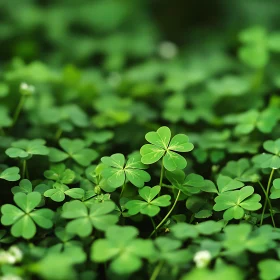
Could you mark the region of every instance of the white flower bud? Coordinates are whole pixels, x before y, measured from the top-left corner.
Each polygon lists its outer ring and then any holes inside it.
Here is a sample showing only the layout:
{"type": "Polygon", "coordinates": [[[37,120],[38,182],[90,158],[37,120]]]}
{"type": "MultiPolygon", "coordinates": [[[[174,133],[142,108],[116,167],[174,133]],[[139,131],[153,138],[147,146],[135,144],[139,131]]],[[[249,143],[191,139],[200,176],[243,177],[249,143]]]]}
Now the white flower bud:
{"type": "Polygon", "coordinates": [[[27,83],[23,82],[20,85],[20,90],[21,94],[26,95],[33,95],[35,91],[35,87],[32,85],[28,85],[27,83]]]}
{"type": "Polygon", "coordinates": [[[178,53],[178,49],[176,45],[174,43],[167,41],[166,42],[162,42],[159,46],[159,50],[158,51],[160,56],[165,59],[170,59],[174,58],[177,54],[178,53]]]}
{"type": "Polygon", "coordinates": [[[23,254],[21,250],[16,246],[11,246],[8,251],[8,253],[10,253],[16,260],[16,262],[20,262],[22,260],[23,256],[23,254]]]}
{"type": "Polygon", "coordinates": [[[206,250],[201,250],[203,251],[198,251],[194,256],[193,260],[196,264],[197,269],[198,268],[202,268],[207,267],[211,260],[211,256],[212,257],[210,252],[206,250]]]}
{"type": "Polygon", "coordinates": [[[16,258],[11,254],[3,250],[3,251],[0,252],[0,264],[12,264],[16,263],[16,258]]]}
{"type": "Polygon", "coordinates": [[[10,274],[7,274],[7,275],[0,277],[0,280],[22,280],[22,278],[18,276],[10,274]]]}

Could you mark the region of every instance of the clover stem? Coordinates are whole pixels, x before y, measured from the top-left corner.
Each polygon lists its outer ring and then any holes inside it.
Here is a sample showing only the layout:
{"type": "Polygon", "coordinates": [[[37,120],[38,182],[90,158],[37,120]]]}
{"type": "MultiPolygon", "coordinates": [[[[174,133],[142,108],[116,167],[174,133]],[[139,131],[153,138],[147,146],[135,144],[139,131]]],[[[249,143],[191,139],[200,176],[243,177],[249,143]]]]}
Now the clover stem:
{"type": "Polygon", "coordinates": [[[63,132],[61,128],[58,128],[55,134],[55,140],[59,140],[63,132]]]}
{"type": "Polygon", "coordinates": [[[163,160],[162,158],[161,168],[160,181],[159,185],[160,185],[161,188],[162,186],[162,185],[164,170],[163,160]]]}
{"type": "Polygon", "coordinates": [[[181,193],[181,190],[179,190],[176,198],[173,205],[169,211],[163,219],[157,226],[154,230],[150,235],[149,238],[155,234],[155,233],[165,221],[169,216],[172,212],[176,205],[178,200],[181,193]]]}
{"type": "Polygon", "coordinates": [[[22,167],[22,176],[24,179],[26,172],[26,162],[27,164],[26,160],[23,160],[22,167]]]}
{"type": "Polygon", "coordinates": [[[14,114],[13,119],[12,127],[14,126],[17,121],[23,106],[24,106],[25,100],[26,100],[26,96],[24,95],[22,95],[16,109],[14,114]]]}
{"type": "Polygon", "coordinates": [[[124,181],[120,195],[120,199],[122,196],[126,186],[125,182],[124,181]]]}
{"type": "Polygon", "coordinates": [[[268,194],[264,188],[260,181],[258,181],[259,184],[268,202],[270,211],[270,214],[274,229],[276,227],[273,214],[273,210],[271,202],[268,196],[268,194]]]}
{"type": "MultiPolygon", "coordinates": [[[[156,228],[155,223],[152,217],[150,217],[153,227],[154,231],[156,228]]],[[[157,234],[156,233],[156,235],[157,235],[157,234]]]]}
{"type": "Polygon", "coordinates": [[[0,129],[0,134],[1,136],[5,136],[6,135],[4,130],[1,126],[0,129]]]}
{"type": "Polygon", "coordinates": [[[162,259],[157,265],[154,270],[150,278],[150,280],[156,280],[156,279],[158,276],[164,264],[164,262],[162,259]]]}
{"type": "Polygon", "coordinates": [[[260,222],[260,226],[262,225],[264,217],[264,215],[268,201],[269,201],[268,195],[270,188],[271,183],[275,169],[272,169],[270,174],[267,186],[266,193],[266,197],[265,202],[262,213],[260,222]]]}

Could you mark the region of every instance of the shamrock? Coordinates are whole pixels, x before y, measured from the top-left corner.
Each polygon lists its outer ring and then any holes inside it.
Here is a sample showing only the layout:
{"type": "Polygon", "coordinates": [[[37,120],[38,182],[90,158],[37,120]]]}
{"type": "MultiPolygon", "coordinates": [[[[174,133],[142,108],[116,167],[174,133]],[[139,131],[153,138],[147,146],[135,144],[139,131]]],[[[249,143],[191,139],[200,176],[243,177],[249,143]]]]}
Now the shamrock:
{"type": "Polygon", "coordinates": [[[220,174],[217,179],[217,185],[219,193],[223,193],[229,191],[237,189],[239,189],[244,186],[244,183],[241,182],[235,179],[229,178],[231,177],[225,176],[220,174]]]}
{"type": "Polygon", "coordinates": [[[263,133],[267,133],[271,132],[277,123],[278,120],[279,110],[275,108],[267,108],[269,109],[262,111],[264,112],[259,112],[255,110],[251,110],[239,115],[235,120],[239,123],[238,124],[235,128],[234,132],[238,135],[244,134],[248,134],[250,133],[256,128],[263,133]]]}
{"type": "Polygon", "coordinates": [[[94,160],[98,157],[98,153],[95,150],[87,148],[85,143],[83,140],[77,139],[72,140],[64,138],[59,140],[60,145],[64,151],[60,151],[59,149],[54,148],[50,148],[50,153],[49,157],[51,162],[61,162],[69,158],[73,159],[74,161],[83,166],[87,167],[94,160]]]}
{"type": "Polygon", "coordinates": [[[256,165],[257,166],[261,168],[269,168],[276,169],[280,168],[280,139],[278,139],[274,141],[273,140],[269,140],[264,142],[263,147],[268,153],[263,153],[254,157],[253,160],[253,161],[256,165]]]}
{"type": "Polygon", "coordinates": [[[223,246],[226,250],[226,253],[235,254],[239,254],[246,250],[256,253],[262,253],[266,252],[269,248],[273,248],[275,245],[273,239],[279,238],[279,236],[275,238],[272,227],[268,226],[268,227],[261,228],[252,232],[252,225],[243,223],[245,224],[231,225],[227,226],[224,230],[225,234],[225,238],[223,242],[223,246]]]}
{"type": "Polygon", "coordinates": [[[185,173],[181,170],[176,170],[172,172],[168,171],[166,173],[166,177],[170,182],[173,186],[180,190],[185,194],[188,195],[200,192],[201,188],[205,187],[205,181],[203,177],[199,175],[193,173],[188,175],[189,176],[185,176],[185,173]]]}
{"type": "Polygon", "coordinates": [[[239,190],[233,191],[229,191],[221,194],[214,199],[216,203],[213,208],[216,211],[222,211],[226,210],[223,215],[224,220],[238,219],[242,219],[245,213],[244,210],[255,211],[261,208],[263,206],[258,202],[261,200],[261,196],[257,194],[253,194],[254,192],[254,188],[250,186],[246,186],[239,190]]]}
{"type": "Polygon", "coordinates": [[[153,244],[151,240],[144,240],[137,237],[138,231],[135,227],[129,226],[113,226],[108,228],[106,232],[106,239],[99,239],[95,241],[92,245],[91,250],[91,257],[92,261],[99,263],[105,263],[111,259],[110,268],[113,272],[117,274],[122,275],[128,274],[136,271],[140,269],[142,265],[142,258],[152,258],[155,254],[155,250],[153,244]]]}
{"type": "Polygon", "coordinates": [[[91,205],[89,210],[83,202],[76,200],[67,202],[63,205],[62,213],[62,217],[66,219],[74,219],[68,223],[66,227],[67,232],[71,234],[76,234],[82,237],[89,236],[92,231],[93,227],[99,230],[106,230],[109,226],[113,225],[118,221],[118,217],[115,215],[110,213],[115,210],[116,206],[114,202],[110,201],[105,201],[102,203],[96,203],[91,205]]]}
{"type": "Polygon", "coordinates": [[[276,280],[280,278],[280,261],[275,259],[263,259],[265,260],[262,260],[258,263],[258,267],[260,271],[260,279],[267,280],[276,280]]]}
{"type": "Polygon", "coordinates": [[[40,227],[47,229],[51,228],[53,224],[52,220],[55,213],[51,210],[46,208],[40,209],[34,209],[39,205],[41,201],[41,194],[37,192],[32,192],[27,194],[23,193],[16,193],[14,196],[14,201],[18,207],[10,204],[6,204],[1,207],[2,216],[1,219],[1,223],[6,226],[12,225],[11,230],[11,234],[16,237],[22,237],[26,239],[30,239],[35,235],[36,231],[36,224],[40,227]]]}
{"type": "Polygon", "coordinates": [[[143,170],[147,167],[140,161],[140,155],[134,153],[125,163],[125,158],[123,154],[118,153],[113,155],[110,157],[102,157],[101,160],[106,166],[102,172],[103,177],[107,179],[107,182],[111,187],[116,188],[122,186],[126,180],[130,181],[132,184],[139,188],[143,187],[145,182],[148,182],[151,178],[149,174],[143,170]]]}
{"type": "Polygon", "coordinates": [[[160,210],[160,207],[166,207],[170,205],[170,201],[171,197],[170,195],[163,195],[156,198],[155,198],[160,192],[160,186],[156,186],[152,188],[151,188],[147,186],[140,189],[138,190],[140,197],[144,200],[131,200],[126,203],[125,206],[128,210],[128,214],[131,215],[135,215],[139,213],[147,215],[151,217],[152,217],[158,214],[160,210]]]}
{"type": "MultiPolygon", "coordinates": [[[[19,182],[19,186],[16,186],[11,189],[12,193],[15,194],[21,192],[27,194],[32,192],[33,191],[38,192],[42,195],[43,195],[44,192],[50,188],[49,186],[43,183],[42,183],[38,185],[34,188],[33,188],[32,184],[29,180],[25,179],[24,179],[19,182]]],[[[43,201],[43,197],[42,197],[42,201],[43,201]]]]}
{"type": "Polygon", "coordinates": [[[18,181],[20,178],[19,170],[20,171],[18,167],[11,167],[6,169],[1,172],[0,173],[0,179],[2,179],[8,181],[18,181]]]}
{"type": "Polygon", "coordinates": [[[155,244],[156,246],[158,251],[159,251],[157,255],[159,260],[163,260],[169,264],[170,265],[186,264],[188,262],[192,259],[192,254],[189,250],[185,249],[180,249],[181,245],[182,247],[182,242],[178,240],[174,240],[170,238],[166,237],[159,237],[155,240],[155,244]]]}
{"type": "Polygon", "coordinates": [[[259,176],[256,169],[252,167],[249,160],[244,158],[243,158],[236,161],[229,161],[226,165],[221,171],[220,174],[225,175],[223,176],[228,176],[233,179],[235,179],[242,182],[255,182],[259,180],[259,176]]]}
{"type": "Polygon", "coordinates": [[[81,188],[75,188],[69,189],[69,187],[65,184],[70,184],[74,181],[75,177],[75,172],[71,170],[66,168],[64,164],[62,164],[52,165],[51,170],[44,171],[44,175],[47,179],[55,181],[52,185],[53,188],[51,189],[46,190],[44,194],[45,197],[50,197],[53,201],[60,202],[64,200],[66,195],[76,199],[80,199],[83,198],[84,194],[84,190],[81,188]]]}
{"type": "Polygon", "coordinates": [[[189,142],[189,138],[183,134],[176,134],[171,140],[171,132],[169,128],[165,126],[159,128],[156,132],[151,132],[147,133],[145,137],[147,141],[152,144],[146,144],[140,148],[140,153],[142,156],[141,161],[145,164],[150,164],[154,163],[163,158],[163,165],[167,170],[172,171],[176,169],[183,169],[186,167],[187,163],[186,159],[177,153],[175,152],[188,152],[194,149],[193,144],[189,142]]]}
{"type": "Polygon", "coordinates": [[[34,155],[47,155],[49,154],[49,150],[45,145],[46,141],[42,139],[36,139],[32,140],[20,139],[22,140],[14,141],[11,145],[12,147],[7,149],[5,153],[11,158],[14,158],[29,159],[34,155]]]}
{"type": "Polygon", "coordinates": [[[271,193],[270,198],[272,199],[276,199],[280,198],[280,178],[276,179],[273,182],[273,187],[271,189],[271,193]]]}

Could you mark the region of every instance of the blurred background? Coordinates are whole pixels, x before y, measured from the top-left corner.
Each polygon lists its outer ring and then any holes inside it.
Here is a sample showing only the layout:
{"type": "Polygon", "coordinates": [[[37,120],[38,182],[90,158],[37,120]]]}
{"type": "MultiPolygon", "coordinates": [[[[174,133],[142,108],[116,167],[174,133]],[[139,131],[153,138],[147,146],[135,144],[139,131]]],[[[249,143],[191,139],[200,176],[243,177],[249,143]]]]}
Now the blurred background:
{"type": "Polygon", "coordinates": [[[27,62],[35,59],[39,59],[55,65],[72,62],[80,66],[101,64],[105,64],[107,69],[118,68],[132,62],[156,53],[159,42],[169,40],[180,46],[207,48],[211,45],[225,45],[230,43],[234,46],[237,34],[242,29],[255,25],[264,26],[270,30],[279,28],[280,23],[279,19],[280,5],[278,0],[226,0],[197,1],[193,0],[99,0],[0,0],[0,37],[1,49],[0,58],[2,62],[8,61],[11,57],[19,56],[27,62]]]}
{"type": "MultiPolygon", "coordinates": [[[[229,152],[233,158],[256,153],[264,140],[280,137],[280,130],[277,125],[279,120],[280,58],[280,0],[214,0],[208,1],[186,0],[26,0],[0,0],[0,128],[5,129],[12,125],[11,119],[20,96],[19,85],[25,82],[35,87],[36,93],[26,100],[21,117],[14,130],[15,136],[20,137],[24,129],[26,138],[44,138],[56,145],[58,137],[85,138],[89,146],[98,142],[105,155],[118,151],[126,153],[138,149],[143,143],[145,133],[166,124],[175,132],[188,133],[196,148],[193,154],[200,163],[206,162],[221,163],[229,152]],[[114,136],[114,147],[107,144],[114,136]]],[[[5,138],[0,147],[7,148],[10,142],[5,138]]]]}

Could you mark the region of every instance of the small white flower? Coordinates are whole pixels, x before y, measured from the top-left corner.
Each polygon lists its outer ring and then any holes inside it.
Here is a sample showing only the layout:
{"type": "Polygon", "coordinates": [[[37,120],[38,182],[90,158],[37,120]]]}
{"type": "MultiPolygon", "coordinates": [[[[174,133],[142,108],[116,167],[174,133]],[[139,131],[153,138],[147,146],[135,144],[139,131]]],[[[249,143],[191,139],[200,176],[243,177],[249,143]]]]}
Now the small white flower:
{"type": "Polygon", "coordinates": [[[22,94],[26,95],[30,95],[34,94],[35,90],[35,87],[32,85],[28,85],[27,83],[23,82],[20,85],[20,90],[22,94]]]}
{"type": "Polygon", "coordinates": [[[18,276],[10,274],[7,274],[7,275],[0,277],[0,280],[22,280],[22,278],[18,276]]]}
{"type": "Polygon", "coordinates": [[[0,252],[0,264],[15,264],[16,262],[16,258],[11,254],[3,250],[3,251],[0,252]]]}
{"type": "Polygon", "coordinates": [[[198,268],[202,268],[207,267],[211,260],[211,256],[212,257],[210,252],[206,250],[201,250],[203,251],[198,251],[194,256],[193,260],[196,264],[197,269],[198,268]]]}
{"type": "Polygon", "coordinates": [[[178,53],[178,49],[176,45],[174,43],[167,41],[166,42],[162,42],[159,46],[159,50],[158,51],[160,56],[165,59],[170,59],[174,58],[177,54],[178,53]]]}
{"type": "Polygon", "coordinates": [[[16,262],[20,262],[22,260],[23,256],[23,254],[21,250],[16,246],[11,246],[8,251],[8,253],[9,253],[13,256],[15,257],[16,261],[16,262]]]}

